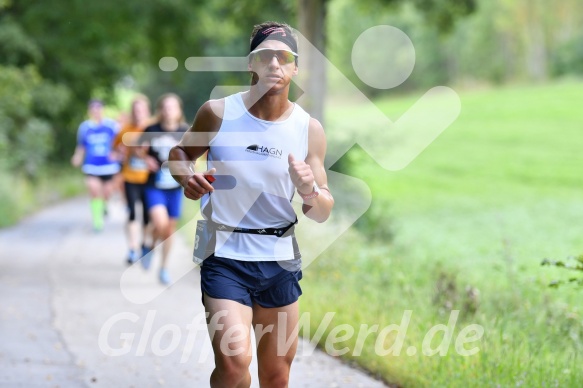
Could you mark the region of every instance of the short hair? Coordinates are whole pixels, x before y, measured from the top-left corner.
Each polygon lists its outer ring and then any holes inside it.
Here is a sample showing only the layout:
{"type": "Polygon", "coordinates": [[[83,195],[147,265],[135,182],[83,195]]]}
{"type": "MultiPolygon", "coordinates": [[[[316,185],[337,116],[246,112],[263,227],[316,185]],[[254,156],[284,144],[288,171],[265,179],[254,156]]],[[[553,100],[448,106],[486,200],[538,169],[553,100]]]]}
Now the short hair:
{"type": "Polygon", "coordinates": [[[88,107],[97,106],[103,107],[104,105],[103,101],[100,99],[94,98],[88,101],[88,107]]]}
{"type": "Polygon", "coordinates": [[[296,42],[297,44],[298,40],[297,36],[293,30],[288,24],[274,21],[267,21],[260,24],[254,25],[250,38],[250,44],[251,42],[258,32],[264,28],[273,27],[280,27],[286,30],[293,38],[296,42]]]}
{"type": "MultiPolygon", "coordinates": [[[[266,28],[281,28],[292,37],[293,41],[295,41],[296,47],[298,46],[298,39],[297,35],[292,28],[292,27],[285,23],[278,22],[274,21],[267,21],[256,25],[255,24],[250,37],[250,46],[258,32],[266,28]]],[[[296,56],[295,61],[296,67],[298,64],[298,59],[296,56]]]]}

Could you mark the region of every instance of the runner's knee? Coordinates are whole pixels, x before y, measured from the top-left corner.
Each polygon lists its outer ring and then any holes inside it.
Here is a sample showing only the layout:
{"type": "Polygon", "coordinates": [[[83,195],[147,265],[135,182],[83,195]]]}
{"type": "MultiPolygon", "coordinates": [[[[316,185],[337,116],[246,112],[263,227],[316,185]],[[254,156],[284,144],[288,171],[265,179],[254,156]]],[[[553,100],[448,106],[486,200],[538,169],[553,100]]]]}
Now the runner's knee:
{"type": "Polygon", "coordinates": [[[216,368],[217,372],[222,378],[224,383],[228,386],[235,386],[237,383],[245,378],[249,372],[249,366],[251,362],[251,357],[247,355],[248,351],[243,354],[235,356],[228,356],[219,351],[215,353],[216,368]]]}
{"type": "Polygon", "coordinates": [[[276,367],[267,368],[259,368],[259,380],[260,386],[264,387],[271,387],[275,388],[280,387],[288,387],[289,379],[289,365],[278,365],[277,369],[276,367]]]}
{"type": "Polygon", "coordinates": [[[131,222],[135,221],[136,217],[135,205],[131,205],[127,207],[129,211],[128,220],[131,222]]]}

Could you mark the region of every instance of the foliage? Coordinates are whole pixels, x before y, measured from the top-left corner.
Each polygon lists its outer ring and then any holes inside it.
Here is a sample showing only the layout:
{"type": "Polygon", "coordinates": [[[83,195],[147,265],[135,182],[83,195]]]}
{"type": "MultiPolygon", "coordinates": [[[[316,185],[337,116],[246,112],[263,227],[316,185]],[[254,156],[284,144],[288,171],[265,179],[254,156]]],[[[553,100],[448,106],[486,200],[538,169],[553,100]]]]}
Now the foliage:
{"type": "Polygon", "coordinates": [[[577,47],[573,47],[574,54],[567,51],[581,33],[581,23],[583,19],[583,3],[571,0],[565,0],[552,5],[545,0],[537,0],[528,2],[505,0],[479,0],[476,12],[460,21],[453,33],[450,49],[452,53],[452,66],[457,69],[456,78],[463,79],[484,80],[497,83],[519,80],[542,80],[554,75],[577,72],[577,47]]]}
{"type": "Polygon", "coordinates": [[[4,143],[4,147],[10,151],[3,154],[5,168],[24,173],[30,177],[35,177],[38,169],[46,160],[53,147],[52,127],[48,119],[55,116],[64,109],[69,99],[68,89],[41,78],[36,68],[31,65],[21,68],[0,65],[0,83],[4,86],[0,91],[0,121],[3,131],[3,138],[0,144],[4,143]]]}
{"type": "Polygon", "coordinates": [[[363,0],[357,6],[361,12],[365,12],[371,15],[375,13],[381,13],[386,15],[387,13],[395,10],[395,8],[406,3],[414,6],[424,18],[426,23],[434,26],[441,32],[449,32],[455,24],[457,20],[475,11],[477,0],[412,0],[408,1],[400,0],[363,0]]]}
{"type": "Polygon", "coordinates": [[[583,3],[575,0],[564,0],[554,5],[542,0],[536,0],[531,2],[507,0],[443,1],[428,1],[424,0],[405,2],[394,0],[369,0],[360,2],[357,7],[351,0],[333,0],[328,5],[328,57],[349,79],[370,96],[375,96],[381,92],[363,84],[354,73],[351,66],[352,45],[358,36],[367,29],[379,24],[386,24],[401,28],[411,39],[416,49],[416,63],[410,78],[395,91],[400,92],[409,89],[423,89],[440,84],[464,83],[471,86],[482,83],[500,84],[517,81],[542,80],[555,76],[570,74],[582,74],[583,3]]]}
{"type": "Polygon", "coordinates": [[[429,23],[436,26],[441,31],[451,31],[457,20],[475,11],[476,7],[476,0],[414,0],[413,2],[425,17],[429,23]]]}
{"type": "MultiPolygon", "coordinates": [[[[328,56],[331,61],[346,77],[369,97],[377,96],[382,92],[362,82],[353,70],[351,57],[353,45],[361,33],[377,25],[389,25],[397,27],[407,34],[413,43],[416,51],[415,68],[407,81],[397,88],[400,93],[404,91],[429,88],[439,84],[447,83],[449,79],[448,69],[445,65],[447,57],[447,51],[443,49],[443,38],[434,24],[424,24],[423,15],[408,3],[378,12],[372,12],[365,8],[359,7],[355,8],[350,0],[336,0],[329,5],[328,40],[328,56]]],[[[333,78],[330,83],[333,90],[335,89],[335,81],[333,78]]],[[[378,49],[383,49],[381,44],[378,49]]]]}
{"type": "MultiPolygon", "coordinates": [[[[29,164],[27,174],[50,154],[52,160],[67,161],[74,146],[76,130],[85,113],[87,99],[96,95],[111,101],[115,85],[129,75],[135,79],[134,87],[144,90],[154,101],[162,92],[175,91],[183,97],[189,120],[215,85],[240,85],[248,82],[246,71],[231,73],[217,72],[194,74],[181,67],[172,73],[164,73],[157,68],[160,57],[173,56],[181,63],[190,56],[241,56],[247,54],[247,39],[252,25],[267,19],[285,21],[295,26],[297,2],[273,1],[269,3],[221,0],[203,3],[184,0],[142,2],[138,0],[87,2],[80,0],[57,0],[50,4],[29,0],[0,2],[0,67],[9,69],[3,79],[13,77],[9,84],[19,83],[33,72],[34,76],[23,85],[30,93],[51,103],[32,104],[26,113],[2,110],[0,120],[6,124],[0,147],[15,142],[14,128],[30,128],[22,120],[23,115],[36,122],[47,138],[36,162],[29,164]]],[[[348,78],[372,97],[380,92],[362,83],[349,65],[352,45],[361,32],[376,24],[392,24],[406,32],[414,42],[418,54],[413,74],[398,91],[420,89],[467,79],[486,80],[499,83],[522,78],[581,73],[581,3],[575,0],[565,0],[552,7],[542,0],[529,3],[504,0],[438,0],[366,0],[356,4],[351,0],[325,0],[327,8],[326,24],[328,43],[327,54],[348,78]]],[[[5,96],[13,92],[9,90],[0,92],[5,96]]],[[[23,166],[20,160],[11,164],[23,166]]],[[[30,144],[21,139],[19,144],[30,144]]]]}
{"type": "MultiPolygon", "coordinates": [[[[583,255],[579,255],[579,256],[567,258],[566,262],[564,261],[557,261],[546,259],[542,261],[541,265],[546,266],[551,266],[568,270],[580,272],[583,272],[583,255]]],[[[583,287],[583,276],[579,277],[571,277],[565,281],[566,280],[554,280],[548,285],[556,288],[563,284],[573,283],[580,287],[583,287]]]]}
{"type": "Polygon", "coordinates": [[[57,168],[44,166],[40,167],[37,171],[37,175],[34,181],[27,179],[23,176],[12,174],[0,165],[0,199],[0,228],[7,227],[14,224],[31,213],[59,200],[77,195],[86,190],[78,171],[74,171],[71,167],[64,168],[61,166],[57,168]]]}
{"type": "MultiPolygon", "coordinates": [[[[553,267],[541,272],[539,257],[563,257],[580,247],[583,211],[579,165],[583,162],[578,143],[573,141],[579,135],[583,112],[577,107],[583,91],[581,82],[564,82],[551,85],[474,90],[461,93],[462,115],[412,163],[401,171],[387,172],[362,159],[351,167],[350,174],[368,182],[375,202],[382,199],[391,204],[391,213],[384,218],[397,227],[392,241],[372,241],[354,230],[346,233],[304,271],[301,310],[310,313],[313,334],[327,312],[335,312],[331,326],[347,324],[358,330],[361,325],[399,325],[406,310],[413,310],[400,356],[381,356],[375,353],[375,333],[366,340],[360,356],[352,356],[357,336],[334,344],[335,349],[350,348],[345,359],[402,386],[555,386],[578,387],[583,378],[579,357],[583,348],[583,313],[580,295],[563,287],[551,291],[546,285],[558,276],[553,267]],[[465,325],[478,324],[484,328],[484,337],[474,345],[480,347],[477,355],[464,357],[456,353],[453,342],[446,356],[408,355],[410,345],[418,349],[432,325],[446,324],[451,310],[461,310],[453,338],[465,325]]],[[[328,129],[333,134],[363,122],[368,107],[337,103],[329,109],[328,129]]],[[[374,102],[390,117],[402,115],[419,97],[383,98],[374,102]]],[[[358,126],[360,131],[373,131],[368,126],[358,126]]],[[[322,335],[322,346],[330,331],[322,335]]],[[[386,348],[394,339],[388,338],[386,348]]]]}
{"type": "Polygon", "coordinates": [[[239,72],[209,72],[193,73],[180,66],[176,71],[169,73],[160,71],[157,67],[157,60],[163,56],[171,56],[177,58],[180,64],[189,57],[223,57],[244,56],[248,54],[250,33],[254,25],[267,20],[275,20],[294,25],[295,15],[295,3],[281,0],[270,2],[268,7],[262,2],[253,2],[220,0],[208,3],[195,13],[196,24],[191,22],[188,31],[180,40],[182,44],[178,46],[173,44],[155,52],[152,62],[156,64],[147,71],[137,80],[140,87],[154,100],[161,94],[170,91],[178,94],[183,98],[187,118],[191,120],[200,106],[208,99],[213,88],[218,85],[246,86],[250,83],[246,67],[239,72]]]}
{"type": "Polygon", "coordinates": [[[551,62],[553,75],[559,76],[569,74],[583,75],[583,32],[578,36],[574,37],[561,44],[552,55],[551,62]]]}
{"type": "MultiPolygon", "coordinates": [[[[32,68],[35,73],[34,83],[38,90],[37,97],[55,96],[54,104],[30,113],[42,121],[50,121],[50,137],[55,139],[52,155],[54,160],[68,160],[74,146],[76,130],[85,113],[87,100],[97,93],[110,101],[116,83],[140,64],[157,64],[159,58],[179,50],[196,50],[201,44],[197,34],[199,25],[192,21],[201,5],[186,0],[145,2],[134,0],[120,2],[104,1],[87,3],[81,0],[57,0],[50,4],[28,0],[6,3],[0,13],[0,65],[16,67],[17,69],[32,68]],[[62,99],[65,95],[69,97],[64,110],[62,99]]],[[[12,112],[3,112],[4,116],[12,117],[12,112]]],[[[34,149],[25,149],[24,153],[30,153],[34,149]]],[[[16,78],[16,72],[10,74],[16,78]]]]}

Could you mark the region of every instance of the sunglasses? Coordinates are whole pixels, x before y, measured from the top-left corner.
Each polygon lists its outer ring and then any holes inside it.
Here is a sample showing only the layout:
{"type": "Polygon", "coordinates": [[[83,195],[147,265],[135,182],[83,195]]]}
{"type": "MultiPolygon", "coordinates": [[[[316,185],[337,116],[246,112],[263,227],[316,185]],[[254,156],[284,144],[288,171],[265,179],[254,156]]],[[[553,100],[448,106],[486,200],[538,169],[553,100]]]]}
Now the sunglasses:
{"type": "Polygon", "coordinates": [[[253,50],[250,54],[255,62],[260,63],[266,64],[270,63],[274,56],[276,57],[280,65],[289,64],[293,62],[298,58],[298,54],[294,52],[286,50],[277,50],[265,48],[253,50]]]}

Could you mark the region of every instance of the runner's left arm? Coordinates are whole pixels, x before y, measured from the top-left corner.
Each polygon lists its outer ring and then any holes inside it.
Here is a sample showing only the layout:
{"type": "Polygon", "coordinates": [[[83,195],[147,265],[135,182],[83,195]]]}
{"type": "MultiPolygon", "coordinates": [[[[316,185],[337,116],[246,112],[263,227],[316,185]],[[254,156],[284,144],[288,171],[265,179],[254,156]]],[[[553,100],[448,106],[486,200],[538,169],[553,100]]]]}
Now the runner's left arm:
{"type": "Polygon", "coordinates": [[[288,158],[290,177],[299,194],[306,196],[315,192],[314,183],[318,186],[320,193],[313,198],[303,200],[302,212],[309,218],[319,222],[325,222],[329,217],[334,204],[334,200],[332,195],[328,186],[326,170],[324,166],[324,162],[326,150],[326,138],[322,125],[315,119],[311,118],[309,126],[308,145],[308,153],[305,160],[296,160],[291,154],[288,158]]]}

